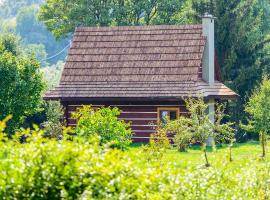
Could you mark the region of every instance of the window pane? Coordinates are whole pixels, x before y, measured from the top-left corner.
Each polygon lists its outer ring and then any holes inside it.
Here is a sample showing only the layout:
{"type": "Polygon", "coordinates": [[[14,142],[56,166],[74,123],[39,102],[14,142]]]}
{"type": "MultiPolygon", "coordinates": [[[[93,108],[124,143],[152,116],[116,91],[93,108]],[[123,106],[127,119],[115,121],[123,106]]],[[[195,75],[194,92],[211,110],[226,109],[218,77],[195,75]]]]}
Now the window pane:
{"type": "Polygon", "coordinates": [[[160,111],[160,121],[162,124],[166,124],[167,122],[167,120],[169,113],[168,111],[160,111]]]}
{"type": "Polygon", "coordinates": [[[175,111],[170,111],[170,120],[176,120],[177,118],[177,112],[175,111]]]}

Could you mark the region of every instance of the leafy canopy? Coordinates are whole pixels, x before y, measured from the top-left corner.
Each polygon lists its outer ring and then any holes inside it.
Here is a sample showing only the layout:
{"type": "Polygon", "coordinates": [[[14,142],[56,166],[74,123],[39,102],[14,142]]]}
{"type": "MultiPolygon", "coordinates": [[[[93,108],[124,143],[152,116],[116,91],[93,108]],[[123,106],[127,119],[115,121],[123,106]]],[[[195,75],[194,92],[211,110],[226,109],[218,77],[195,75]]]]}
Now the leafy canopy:
{"type": "Polygon", "coordinates": [[[0,39],[0,89],[1,87],[0,94],[0,120],[9,115],[13,115],[12,119],[9,123],[8,130],[10,132],[14,131],[20,124],[22,124],[25,118],[33,114],[38,110],[41,103],[42,93],[45,86],[43,82],[42,77],[39,71],[39,64],[34,58],[30,57],[25,57],[21,55],[19,50],[20,48],[16,37],[10,36],[2,36],[0,39]]]}
{"type": "Polygon", "coordinates": [[[249,96],[256,85],[256,82],[261,79],[264,70],[269,71],[269,65],[270,61],[269,52],[269,35],[270,31],[269,27],[270,11],[270,2],[265,0],[192,0],[192,5],[195,15],[194,14],[195,19],[198,23],[202,23],[200,17],[206,11],[211,13],[216,17],[215,24],[215,33],[216,53],[222,74],[222,78],[226,85],[227,85],[239,94],[240,96],[239,100],[230,104],[230,114],[232,119],[237,122],[246,117],[244,110],[246,96],[249,96]]]}
{"type": "Polygon", "coordinates": [[[79,135],[91,140],[94,135],[99,135],[101,139],[100,140],[101,144],[112,143],[112,146],[122,149],[126,149],[131,142],[131,138],[132,134],[129,124],[125,123],[123,120],[119,120],[118,117],[120,114],[120,109],[116,108],[105,107],[94,109],[90,106],[84,106],[78,109],[76,113],[72,113],[72,117],[77,120],[77,125],[75,131],[79,135]]]}
{"type": "Polygon", "coordinates": [[[245,108],[245,110],[249,115],[248,126],[242,126],[248,130],[255,132],[264,132],[269,134],[270,132],[270,81],[267,75],[264,75],[263,79],[259,87],[254,91],[247,104],[245,108]]]}
{"type": "Polygon", "coordinates": [[[264,75],[261,85],[254,91],[247,104],[245,108],[245,110],[249,115],[248,123],[249,124],[245,125],[242,124],[243,129],[254,132],[259,134],[262,148],[262,155],[263,159],[266,155],[266,152],[267,134],[269,134],[270,126],[270,81],[267,75],[264,75]]]}
{"type": "Polygon", "coordinates": [[[184,7],[183,6],[185,1],[177,0],[147,0],[149,1],[141,0],[110,0],[106,1],[94,0],[47,0],[45,4],[42,4],[39,16],[40,20],[44,22],[49,30],[58,38],[66,36],[74,31],[75,28],[79,26],[103,26],[136,25],[162,24],[164,23],[169,24],[173,24],[187,22],[191,22],[187,15],[182,15],[187,12],[182,12],[184,7]]]}

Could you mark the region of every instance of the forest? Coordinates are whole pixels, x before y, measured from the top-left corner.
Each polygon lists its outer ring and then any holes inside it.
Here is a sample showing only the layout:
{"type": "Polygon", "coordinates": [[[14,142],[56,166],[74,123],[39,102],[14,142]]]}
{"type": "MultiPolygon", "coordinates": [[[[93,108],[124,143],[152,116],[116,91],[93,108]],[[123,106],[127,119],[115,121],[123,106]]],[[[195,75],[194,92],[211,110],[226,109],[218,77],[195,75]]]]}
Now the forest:
{"type": "Polygon", "coordinates": [[[270,129],[270,2],[265,0],[90,0],[0,0],[0,188],[0,199],[222,199],[270,199],[270,189],[269,185],[270,175],[269,166],[270,152],[268,148],[270,129]],[[64,109],[58,101],[46,101],[42,99],[46,92],[58,85],[76,27],[170,25],[201,24],[201,17],[206,13],[211,13],[215,18],[215,52],[222,82],[238,94],[239,98],[234,101],[229,100],[216,105],[215,117],[217,121],[213,124],[206,113],[208,106],[202,98],[194,99],[188,97],[185,101],[190,117],[182,117],[165,125],[158,125],[155,133],[151,135],[149,144],[137,144],[131,142],[132,132],[129,124],[118,118],[121,112],[118,108],[103,107],[95,110],[92,106],[84,106],[72,114],[73,119],[78,122],[75,128],[67,127],[64,120],[64,109]],[[174,131],[173,144],[166,136],[168,131],[174,131]],[[208,138],[213,138],[213,143],[210,148],[206,142],[208,138]]]}

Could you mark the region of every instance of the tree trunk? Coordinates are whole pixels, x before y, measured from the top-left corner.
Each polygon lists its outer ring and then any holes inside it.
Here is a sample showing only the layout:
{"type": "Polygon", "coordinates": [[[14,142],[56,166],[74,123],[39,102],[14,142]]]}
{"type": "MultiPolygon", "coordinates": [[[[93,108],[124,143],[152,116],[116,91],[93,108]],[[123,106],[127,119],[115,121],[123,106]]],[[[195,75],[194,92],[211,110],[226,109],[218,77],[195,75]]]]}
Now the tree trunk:
{"type": "Polygon", "coordinates": [[[232,156],[232,147],[230,145],[229,150],[229,161],[232,162],[233,161],[232,156]]]}
{"type": "Polygon", "coordinates": [[[262,158],[265,158],[266,154],[266,149],[265,144],[266,146],[266,141],[265,132],[261,132],[261,138],[262,152],[262,158]]]}
{"type": "Polygon", "coordinates": [[[210,166],[207,155],[206,148],[205,146],[204,150],[204,154],[206,162],[206,166],[205,164],[206,167],[210,167],[210,166]]]}

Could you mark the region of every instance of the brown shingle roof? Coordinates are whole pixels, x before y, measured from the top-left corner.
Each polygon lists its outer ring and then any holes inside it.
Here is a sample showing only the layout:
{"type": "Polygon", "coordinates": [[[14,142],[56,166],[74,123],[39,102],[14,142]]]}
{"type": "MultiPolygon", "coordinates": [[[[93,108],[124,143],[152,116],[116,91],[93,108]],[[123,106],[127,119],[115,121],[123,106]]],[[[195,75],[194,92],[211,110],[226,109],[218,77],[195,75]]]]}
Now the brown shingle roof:
{"type": "Polygon", "coordinates": [[[201,92],[205,97],[211,96],[228,97],[237,95],[221,83],[217,82],[211,87],[201,79],[201,70],[205,39],[202,35],[202,25],[183,25],[181,26],[150,26],[86,28],[77,28],[74,37],[72,45],[70,49],[68,58],[63,71],[60,85],[45,95],[45,99],[70,98],[90,98],[115,97],[119,98],[130,97],[174,97],[195,96],[201,92]]]}

